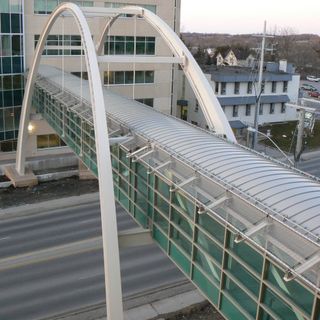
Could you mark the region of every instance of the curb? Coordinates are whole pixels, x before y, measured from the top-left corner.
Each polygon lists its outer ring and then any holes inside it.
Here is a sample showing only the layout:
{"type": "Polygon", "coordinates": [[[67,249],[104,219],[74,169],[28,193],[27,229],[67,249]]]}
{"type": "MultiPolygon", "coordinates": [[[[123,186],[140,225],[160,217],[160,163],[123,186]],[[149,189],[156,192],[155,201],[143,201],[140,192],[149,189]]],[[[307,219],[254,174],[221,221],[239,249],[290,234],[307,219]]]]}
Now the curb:
{"type": "Polygon", "coordinates": [[[62,198],[58,199],[50,200],[38,203],[20,205],[20,206],[6,208],[0,210],[0,220],[5,220],[10,218],[14,218],[18,217],[27,216],[38,213],[42,213],[45,211],[53,211],[64,208],[69,207],[78,206],[88,204],[99,201],[99,193],[95,192],[95,193],[84,194],[79,196],[75,196],[62,198]]]}

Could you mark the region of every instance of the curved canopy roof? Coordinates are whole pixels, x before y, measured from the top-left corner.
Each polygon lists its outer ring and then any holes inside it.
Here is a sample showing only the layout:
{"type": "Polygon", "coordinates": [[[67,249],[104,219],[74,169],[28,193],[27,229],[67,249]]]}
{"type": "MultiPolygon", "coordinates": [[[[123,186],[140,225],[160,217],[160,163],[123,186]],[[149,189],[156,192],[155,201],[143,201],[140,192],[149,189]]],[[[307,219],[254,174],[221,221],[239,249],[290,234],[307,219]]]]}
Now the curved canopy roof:
{"type": "MultiPolygon", "coordinates": [[[[181,158],[195,165],[205,173],[215,176],[221,181],[260,203],[287,222],[290,226],[299,225],[299,232],[315,242],[320,235],[320,184],[297,171],[281,165],[238,145],[229,143],[207,132],[189,124],[158,112],[151,108],[137,102],[115,94],[106,89],[104,94],[107,111],[111,116],[126,124],[132,131],[143,136],[181,158]]],[[[60,85],[62,81],[61,70],[46,66],[41,66],[39,74],[60,85]]],[[[79,96],[80,79],[72,75],[66,73],[63,80],[65,88],[75,95],[79,96]]],[[[90,101],[89,87],[87,81],[83,80],[83,98],[90,101]]]]}

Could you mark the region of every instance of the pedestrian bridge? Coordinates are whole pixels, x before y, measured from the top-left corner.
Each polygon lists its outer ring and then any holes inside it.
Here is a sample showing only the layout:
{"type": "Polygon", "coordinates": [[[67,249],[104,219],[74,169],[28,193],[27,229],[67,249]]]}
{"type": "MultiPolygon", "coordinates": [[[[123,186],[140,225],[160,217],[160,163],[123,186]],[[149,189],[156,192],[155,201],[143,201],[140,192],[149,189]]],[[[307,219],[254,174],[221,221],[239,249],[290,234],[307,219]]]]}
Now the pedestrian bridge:
{"type": "Polygon", "coordinates": [[[122,312],[119,262],[113,191],[116,199],[143,228],[147,229],[162,249],[215,307],[228,319],[240,320],[269,319],[320,319],[319,281],[320,254],[319,250],[320,228],[320,185],[310,177],[296,170],[262,156],[236,144],[232,131],[211,89],[193,58],[174,32],[155,15],[141,8],[116,9],[114,17],[107,23],[96,49],[84,14],[96,16],[110,14],[108,8],[80,8],[73,4],[63,3],[54,10],[39,40],[25,90],[19,134],[16,171],[20,177],[25,173],[24,158],[31,102],[66,143],[99,179],[104,255],[109,320],[122,320],[122,312]],[[98,59],[108,59],[98,54],[111,23],[123,13],[137,15],[146,19],[168,43],[174,54],[174,60],[165,60],[170,63],[180,63],[196,94],[209,126],[216,134],[209,132],[167,115],[162,114],[142,104],[117,95],[102,87],[98,66],[98,59]],[[78,25],[82,38],[89,81],[83,80],[64,71],[47,66],[38,67],[47,35],[58,17],[66,12],[71,14],[78,25]],[[111,145],[109,153],[109,141],[118,142],[111,145]]]}
{"type": "MultiPolygon", "coordinates": [[[[138,102],[116,95],[105,88],[103,92],[109,131],[109,138],[121,142],[111,146],[114,192],[116,199],[136,220],[142,226],[150,230],[153,238],[162,249],[218,310],[228,319],[320,319],[318,304],[319,284],[319,274],[320,188],[319,183],[291,168],[253,152],[239,145],[228,142],[209,132],[167,115],[158,112],[138,102]]],[[[62,78],[61,70],[41,65],[34,88],[33,105],[94,174],[98,173],[89,83],[65,72],[62,78]],[[82,84],[82,97],[79,96],[80,81],[82,84]]]]}

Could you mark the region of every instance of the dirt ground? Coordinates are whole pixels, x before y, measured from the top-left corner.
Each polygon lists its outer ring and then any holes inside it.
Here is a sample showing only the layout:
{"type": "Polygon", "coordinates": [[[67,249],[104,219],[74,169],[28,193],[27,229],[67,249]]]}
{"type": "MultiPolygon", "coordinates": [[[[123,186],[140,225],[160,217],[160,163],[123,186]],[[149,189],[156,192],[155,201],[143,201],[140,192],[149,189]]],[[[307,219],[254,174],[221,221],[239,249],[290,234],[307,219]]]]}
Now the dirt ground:
{"type": "Polygon", "coordinates": [[[65,197],[71,196],[75,196],[87,193],[98,192],[98,180],[79,180],[77,176],[68,178],[62,180],[39,183],[37,186],[24,188],[15,188],[12,186],[8,188],[0,189],[0,208],[4,209],[5,208],[12,206],[35,203],[48,200],[65,197]]]}
{"type": "Polygon", "coordinates": [[[165,320],[224,320],[224,318],[209,304],[197,310],[193,310],[192,312],[179,315],[174,317],[168,318],[165,320]]]}

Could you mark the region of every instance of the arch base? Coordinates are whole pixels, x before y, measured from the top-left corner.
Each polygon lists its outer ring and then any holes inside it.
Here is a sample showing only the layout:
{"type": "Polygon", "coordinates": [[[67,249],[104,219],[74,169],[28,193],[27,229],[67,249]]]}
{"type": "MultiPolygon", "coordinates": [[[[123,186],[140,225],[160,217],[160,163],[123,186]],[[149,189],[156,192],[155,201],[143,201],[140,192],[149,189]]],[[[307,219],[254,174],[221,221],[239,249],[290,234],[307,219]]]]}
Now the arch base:
{"type": "Polygon", "coordinates": [[[12,182],[13,186],[17,188],[24,187],[29,187],[34,186],[38,184],[38,180],[37,178],[31,169],[31,168],[27,167],[26,166],[24,175],[20,175],[18,171],[16,170],[15,165],[9,165],[11,166],[6,166],[4,169],[4,173],[7,178],[12,182]]]}

